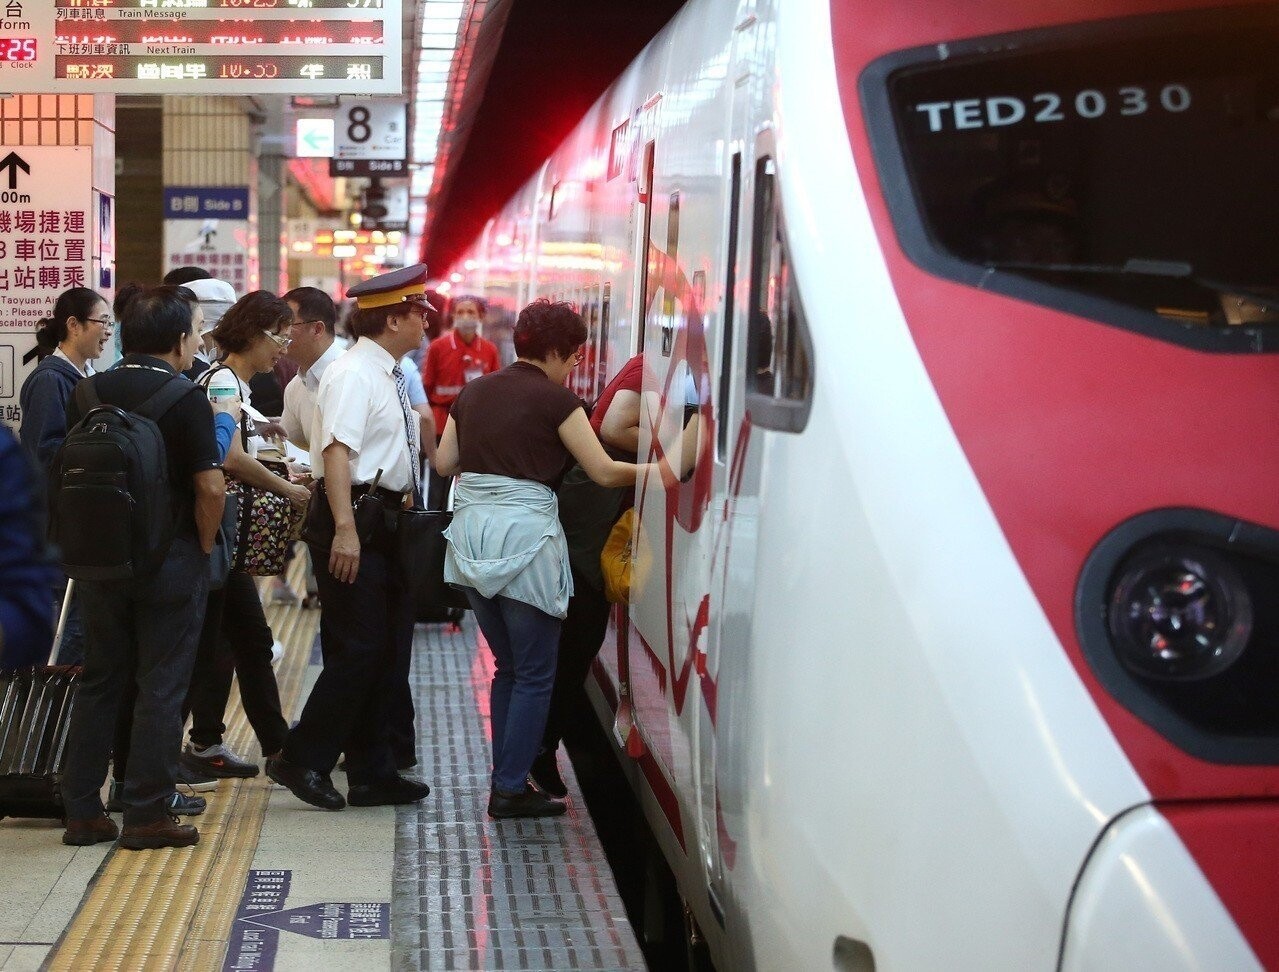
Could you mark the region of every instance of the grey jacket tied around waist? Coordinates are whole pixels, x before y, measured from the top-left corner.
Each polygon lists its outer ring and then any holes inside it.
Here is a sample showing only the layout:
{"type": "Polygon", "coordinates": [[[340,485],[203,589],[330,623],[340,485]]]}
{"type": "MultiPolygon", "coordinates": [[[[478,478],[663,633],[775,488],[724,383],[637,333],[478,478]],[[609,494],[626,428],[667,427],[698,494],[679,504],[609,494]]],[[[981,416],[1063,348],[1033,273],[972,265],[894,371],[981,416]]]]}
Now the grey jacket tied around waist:
{"type": "Polygon", "coordinates": [[[573,586],[566,541],[558,516],[558,503],[555,493],[546,486],[531,481],[490,474],[465,473],[460,476],[455,494],[454,518],[444,535],[449,542],[445,560],[444,581],[473,588],[486,598],[501,596],[527,603],[556,618],[564,619],[573,586]]]}

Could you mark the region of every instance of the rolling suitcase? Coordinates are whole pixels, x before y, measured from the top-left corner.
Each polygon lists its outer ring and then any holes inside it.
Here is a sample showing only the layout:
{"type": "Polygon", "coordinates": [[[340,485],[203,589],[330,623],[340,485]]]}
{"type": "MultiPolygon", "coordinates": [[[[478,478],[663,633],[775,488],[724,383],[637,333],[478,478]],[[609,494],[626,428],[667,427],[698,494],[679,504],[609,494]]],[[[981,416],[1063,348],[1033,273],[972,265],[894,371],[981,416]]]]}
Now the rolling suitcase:
{"type": "Polygon", "coordinates": [[[48,664],[44,667],[0,674],[0,816],[65,818],[60,788],[68,731],[81,672],[80,666],[60,666],[56,664],[75,583],[69,579],[48,664]]]}

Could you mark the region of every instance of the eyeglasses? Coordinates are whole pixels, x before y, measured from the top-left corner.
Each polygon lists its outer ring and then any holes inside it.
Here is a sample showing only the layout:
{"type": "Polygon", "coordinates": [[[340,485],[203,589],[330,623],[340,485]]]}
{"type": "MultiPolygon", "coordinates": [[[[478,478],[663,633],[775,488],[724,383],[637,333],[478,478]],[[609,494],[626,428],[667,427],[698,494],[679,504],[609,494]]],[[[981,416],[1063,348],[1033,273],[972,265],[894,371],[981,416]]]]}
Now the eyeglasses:
{"type": "Polygon", "coordinates": [[[586,357],[585,353],[579,349],[571,353],[568,360],[575,366],[583,362],[586,357]]]}
{"type": "Polygon", "coordinates": [[[85,323],[90,322],[97,323],[105,327],[113,327],[115,323],[114,319],[109,317],[105,318],[93,318],[91,317],[83,319],[85,323]]]}
{"type": "Polygon", "coordinates": [[[263,333],[282,350],[287,350],[293,340],[285,336],[263,331],[263,333]]]}
{"type": "Polygon", "coordinates": [[[290,329],[307,325],[316,324],[325,324],[324,320],[316,319],[310,319],[306,320],[296,320],[291,322],[288,326],[290,329]]]}

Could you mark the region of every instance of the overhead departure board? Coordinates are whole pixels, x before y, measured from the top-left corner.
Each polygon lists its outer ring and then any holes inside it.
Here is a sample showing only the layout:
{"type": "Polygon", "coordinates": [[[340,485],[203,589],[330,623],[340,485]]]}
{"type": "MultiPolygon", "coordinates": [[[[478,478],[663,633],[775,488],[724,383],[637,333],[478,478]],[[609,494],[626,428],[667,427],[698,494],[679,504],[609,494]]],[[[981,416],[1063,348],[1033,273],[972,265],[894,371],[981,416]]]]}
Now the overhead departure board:
{"type": "Polygon", "coordinates": [[[401,0],[3,0],[7,7],[0,32],[0,91],[54,93],[250,94],[384,94],[401,92],[401,0]]]}

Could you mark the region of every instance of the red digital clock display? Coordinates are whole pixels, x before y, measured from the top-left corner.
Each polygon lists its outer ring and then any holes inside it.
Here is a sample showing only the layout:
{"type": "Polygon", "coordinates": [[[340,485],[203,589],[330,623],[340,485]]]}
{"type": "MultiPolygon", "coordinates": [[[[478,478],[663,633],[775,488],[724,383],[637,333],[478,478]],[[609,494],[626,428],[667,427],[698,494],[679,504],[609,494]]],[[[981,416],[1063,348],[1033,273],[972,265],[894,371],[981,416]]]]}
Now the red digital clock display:
{"type": "Polygon", "coordinates": [[[37,42],[35,38],[12,37],[0,37],[0,62],[34,62],[37,57],[37,42]]]}

